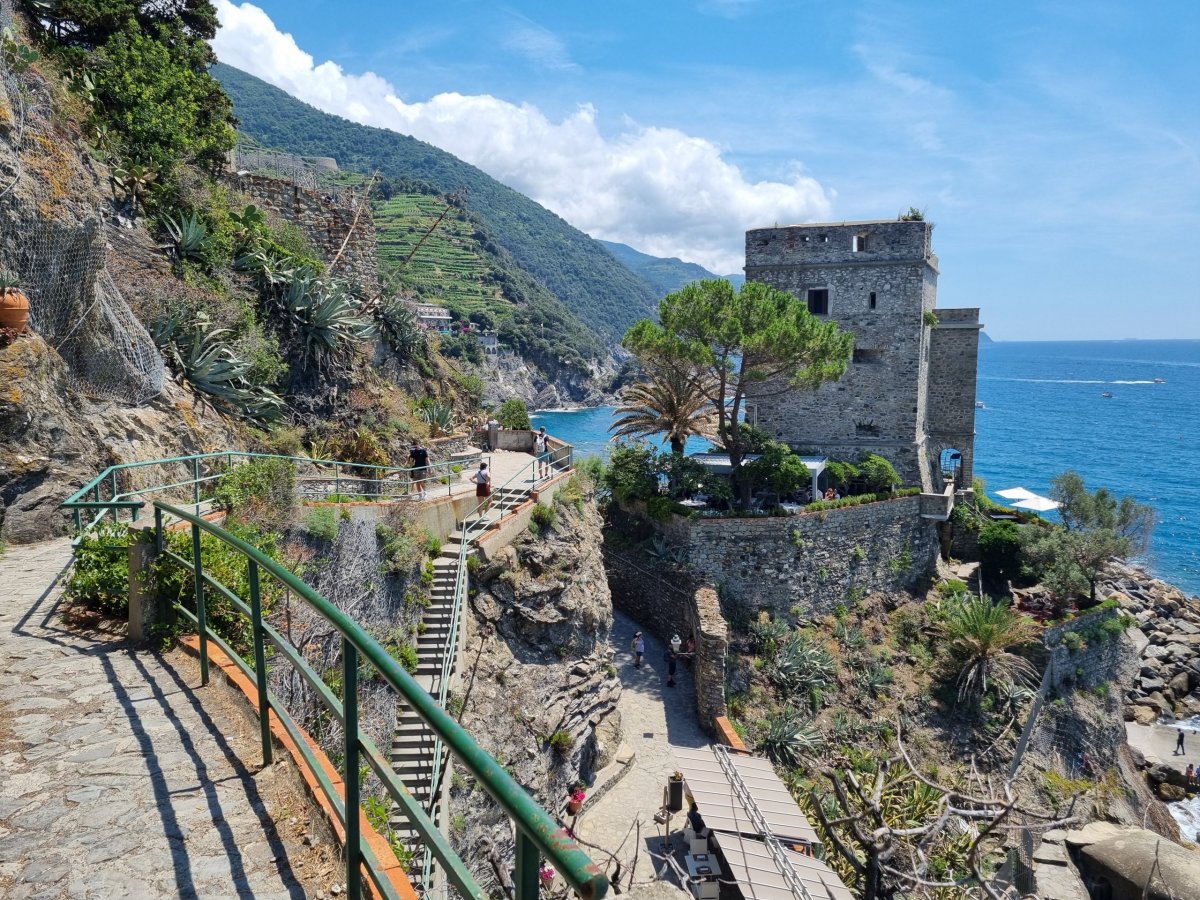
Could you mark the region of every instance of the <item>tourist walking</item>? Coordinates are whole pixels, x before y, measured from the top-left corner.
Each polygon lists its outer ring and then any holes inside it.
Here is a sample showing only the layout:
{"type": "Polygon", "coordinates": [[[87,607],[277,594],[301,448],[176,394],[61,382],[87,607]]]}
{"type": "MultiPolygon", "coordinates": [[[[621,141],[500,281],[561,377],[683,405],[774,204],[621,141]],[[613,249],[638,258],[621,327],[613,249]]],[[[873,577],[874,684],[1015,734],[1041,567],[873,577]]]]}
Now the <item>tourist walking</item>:
{"type": "Polygon", "coordinates": [[[486,512],[490,506],[491,486],[491,476],[488,470],[488,463],[485,461],[480,463],[478,470],[473,474],[472,479],[476,485],[476,497],[484,501],[481,512],[486,512]]]}
{"type": "Polygon", "coordinates": [[[535,455],[537,459],[537,477],[541,478],[549,474],[549,455],[548,438],[545,427],[543,425],[535,436],[535,455]]]}
{"type": "Polygon", "coordinates": [[[413,438],[409,456],[409,461],[412,468],[411,476],[413,485],[419,499],[425,499],[425,483],[428,473],[428,450],[423,447],[419,438],[413,438]]]}
{"type": "Polygon", "coordinates": [[[635,655],[635,667],[640,669],[645,652],[645,641],[641,631],[637,631],[634,636],[631,647],[635,655]]]}
{"type": "Polygon", "coordinates": [[[1185,754],[1185,745],[1184,747],[1185,735],[1183,729],[1177,729],[1177,737],[1176,741],[1175,754],[1180,755],[1185,754]]]}

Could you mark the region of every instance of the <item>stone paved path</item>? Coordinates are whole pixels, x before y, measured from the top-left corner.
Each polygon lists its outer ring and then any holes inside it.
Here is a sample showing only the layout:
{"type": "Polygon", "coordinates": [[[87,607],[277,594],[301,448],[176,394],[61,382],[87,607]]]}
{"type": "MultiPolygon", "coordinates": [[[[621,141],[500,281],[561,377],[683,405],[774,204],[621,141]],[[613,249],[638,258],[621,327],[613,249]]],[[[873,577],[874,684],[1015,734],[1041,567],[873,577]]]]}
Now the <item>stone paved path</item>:
{"type": "MultiPolygon", "coordinates": [[[[66,540],[8,549],[0,559],[0,896],[8,898],[228,897],[293,898],[307,893],[291,870],[292,863],[311,853],[278,836],[267,810],[266,796],[274,806],[286,775],[277,764],[259,772],[259,750],[247,725],[205,690],[205,706],[197,698],[198,668],[183,654],[132,653],[120,635],[98,633],[88,636],[64,626],[60,618],[61,580],[71,554],[66,540]]],[[[307,812],[296,807],[289,814],[303,817],[307,812]]]]}
{"type": "MultiPolygon", "coordinates": [[[[637,753],[632,770],[578,820],[576,831],[581,839],[599,845],[627,862],[634,856],[636,829],[630,830],[635,821],[641,821],[641,842],[634,879],[639,882],[653,878],[655,866],[647,851],[657,852],[668,827],[654,822],[654,814],[662,804],[663,792],[670,774],[678,768],[671,753],[671,747],[695,748],[708,746],[711,742],[697,724],[694,685],[690,667],[679,663],[675,688],[666,687],[665,645],[620,611],[615,610],[611,641],[618,651],[616,660],[624,687],[619,703],[624,741],[637,753]],[[636,630],[643,630],[648,650],[641,669],[635,668],[629,645],[636,630]]],[[[670,820],[670,831],[677,832],[686,824],[682,812],[670,820]]]]}

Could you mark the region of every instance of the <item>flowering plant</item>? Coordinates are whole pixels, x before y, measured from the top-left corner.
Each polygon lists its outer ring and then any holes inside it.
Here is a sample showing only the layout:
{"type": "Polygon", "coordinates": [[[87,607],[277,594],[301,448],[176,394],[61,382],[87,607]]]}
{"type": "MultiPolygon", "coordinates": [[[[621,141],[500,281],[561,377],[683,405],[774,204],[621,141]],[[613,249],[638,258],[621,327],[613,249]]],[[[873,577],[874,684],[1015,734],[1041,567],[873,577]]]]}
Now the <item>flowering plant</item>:
{"type": "Polygon", "coordinates": [[[543,863],[539,870],[539,879],[544,883],[548,885],[554,879],[556,872],[554,868],[548,863],[543,863]]]}
{"type": "Polygon", "coordinates": [[[570,798],[573,802],[582,803],[586,798],[586,794],[582,787],[574,786],[570,792],[570,798]]]}

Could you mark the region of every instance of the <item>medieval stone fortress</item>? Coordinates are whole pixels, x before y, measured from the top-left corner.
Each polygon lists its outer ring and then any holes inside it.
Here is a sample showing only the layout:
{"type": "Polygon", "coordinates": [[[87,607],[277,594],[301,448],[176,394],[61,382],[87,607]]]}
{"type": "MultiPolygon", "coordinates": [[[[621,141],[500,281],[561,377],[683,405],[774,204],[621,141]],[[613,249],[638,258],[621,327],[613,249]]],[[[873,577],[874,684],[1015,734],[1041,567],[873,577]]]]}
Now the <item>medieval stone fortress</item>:
{"type": "Polygon", "coordinates": [[[874,452],[890,460],[906,482],[941,491],[943,472],[952,473],[958,487],[970,488],[972,475],[979,313],[978,308],[936,309],[938,261],[931,244],[933,225],[925,221],[881,220],[763,228],[746,232],[746,277],[806,298],[811,314],[829,318],[856,336],[853,358],[843,378],[816,389],[778,393],[768,387],[749,411],[750,421],[796,449],[841,460],[874,452]]]}

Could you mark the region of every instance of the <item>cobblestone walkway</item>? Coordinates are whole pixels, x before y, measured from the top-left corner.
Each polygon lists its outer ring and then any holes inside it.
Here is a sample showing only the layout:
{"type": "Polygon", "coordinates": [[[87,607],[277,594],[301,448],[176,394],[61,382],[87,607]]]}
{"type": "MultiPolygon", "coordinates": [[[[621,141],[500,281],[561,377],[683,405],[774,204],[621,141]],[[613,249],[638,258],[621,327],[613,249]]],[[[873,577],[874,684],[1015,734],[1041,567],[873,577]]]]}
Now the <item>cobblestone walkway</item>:
{"type": "MultiPolygon", "coordinates": [[[[669,777],[678,767],[671,752],[672,747],[694,748],[708,746],[710,741],[697,724],[692,670],[681,662],[676,670],[677,687],[666,687],[665,645],[621,612],[614,610],[612,640],[623,685],[619,706],[624,740],[637,754],[632,769],[613,788],[579,818],[576,829],[580,838],[610,851],[627,864],[638,851],[634,881],[653,879],[656,864],[649,852],[658,853],[668,825],[655,823],[654,816],[663,803],[663,793],[669,777]],[[636,630],[642,630],[646,640],[646,655],[641,669],[635,668],[629,645],[636,630]],[[635,847],[638,832],[635,823],[640,823],[641,845],[635,847]]],[[[683,814],[675,814],[669,824],[672,832],[679,832],[686,822],[683,814]]],[[[588,851],[600,862],[599,853],[588,851]]]]}
{"type": "Polygon", "coordinates": [[[61,580],[70,556],[69,544],[63,540],[8,549],[0,559],[0,895],[8,898],[305,897],[290,867],[305,851],[289,853],[267,813],[268,798],[273,806],[286,776],[276,765],[257,773],[261,761],[248,727],[219,702],[202,706],[195,694],[199,670],[183,654],[132,653],[120,634],[86,634],[64,627],[60,618],[61,580]]]}

